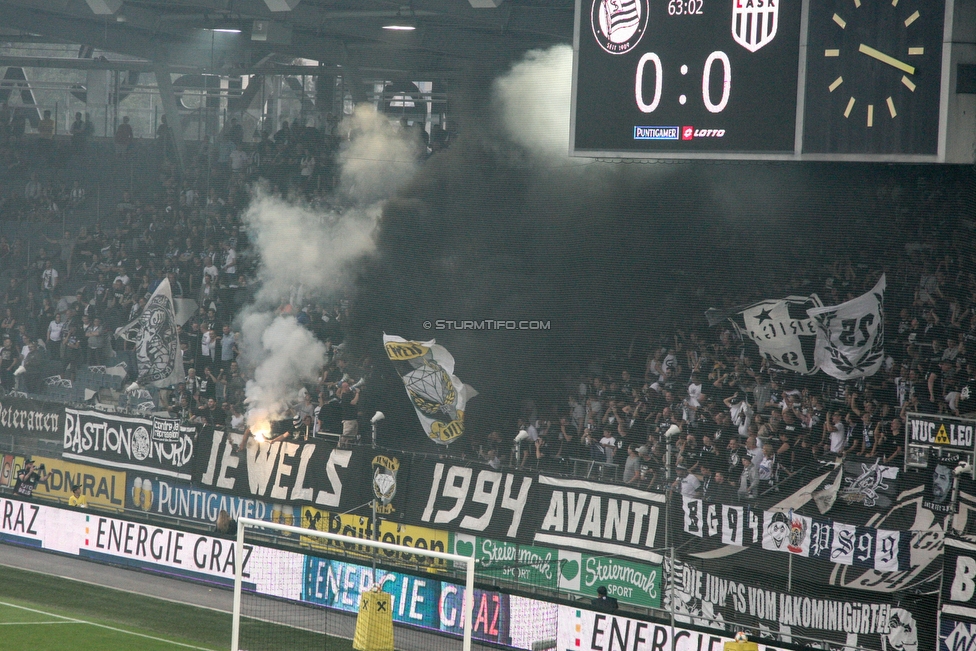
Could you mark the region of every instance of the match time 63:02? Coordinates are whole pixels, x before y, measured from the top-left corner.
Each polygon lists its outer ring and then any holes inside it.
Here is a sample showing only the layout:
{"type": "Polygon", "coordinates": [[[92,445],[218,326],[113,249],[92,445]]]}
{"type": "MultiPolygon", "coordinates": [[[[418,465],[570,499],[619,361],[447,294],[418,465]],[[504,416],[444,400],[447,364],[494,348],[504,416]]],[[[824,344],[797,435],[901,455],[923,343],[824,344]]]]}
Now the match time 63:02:
{"type": "Polygon", "coordinates": [[[668,5],[668,12],[670,16],[693,15],[703,15],[703,10],[704,0],[669,0],[668,5]]]}

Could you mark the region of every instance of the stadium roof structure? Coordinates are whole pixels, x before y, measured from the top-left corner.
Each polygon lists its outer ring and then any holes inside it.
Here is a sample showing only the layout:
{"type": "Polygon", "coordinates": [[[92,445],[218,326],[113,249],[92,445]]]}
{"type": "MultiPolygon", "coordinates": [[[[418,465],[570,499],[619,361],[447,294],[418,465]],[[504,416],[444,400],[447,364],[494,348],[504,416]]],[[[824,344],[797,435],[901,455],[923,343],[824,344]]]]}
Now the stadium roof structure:
{"type": "MultiPolygon", "coordinates": [[[[348,75],[447,78],[460,76],[470,64],[497,69],[509,65],[528,49],[572,42],[573,0],[211,0],[0,0],[3,29],[0,40],[11,42],[35,40],[72,43],[141,60],[147,69],[162,65],[172,71],[219,74],[298,73],[291,64],[297,57],[310,60],[333,75],[339,67],[348,75]]],[[[45,61],[1,60],[0,65],[48,66],[134,70],[138,62],[86,58],[81,54],[78,60],[45,61]]]]}

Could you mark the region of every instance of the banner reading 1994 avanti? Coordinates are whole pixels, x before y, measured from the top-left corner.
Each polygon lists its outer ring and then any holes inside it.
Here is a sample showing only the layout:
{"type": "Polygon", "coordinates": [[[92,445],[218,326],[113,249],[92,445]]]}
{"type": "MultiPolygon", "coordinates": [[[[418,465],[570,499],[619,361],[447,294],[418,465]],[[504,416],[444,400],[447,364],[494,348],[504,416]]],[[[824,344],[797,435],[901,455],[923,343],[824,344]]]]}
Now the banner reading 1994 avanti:
{"type": "Polygon", "coordinates": [[[663,537],[662,508],[665,501],[664,495],[622,486],[553,477],[518,471],[495,471],[490,468],[415,458],[410,467],[409,498],[401,505],[403,522],[500,540],[600,555],[611,555],[651,564],[660,563],[663,537]]]}

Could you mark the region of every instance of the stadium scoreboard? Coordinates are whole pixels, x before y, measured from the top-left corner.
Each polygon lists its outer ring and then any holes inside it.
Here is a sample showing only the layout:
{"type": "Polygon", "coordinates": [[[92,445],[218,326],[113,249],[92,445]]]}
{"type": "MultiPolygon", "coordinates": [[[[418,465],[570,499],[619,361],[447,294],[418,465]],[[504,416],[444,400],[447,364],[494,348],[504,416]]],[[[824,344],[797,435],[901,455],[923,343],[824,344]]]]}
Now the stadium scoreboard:
{"type": "Polygon", "coordinates": [[[678,158],[947,162],[946,143],[951,132],[948,106],[951,82],[953,2],[968,3],[972,0],[577,0],[574,42],[574,65],[570,154],[594,157],[678,158]]]}

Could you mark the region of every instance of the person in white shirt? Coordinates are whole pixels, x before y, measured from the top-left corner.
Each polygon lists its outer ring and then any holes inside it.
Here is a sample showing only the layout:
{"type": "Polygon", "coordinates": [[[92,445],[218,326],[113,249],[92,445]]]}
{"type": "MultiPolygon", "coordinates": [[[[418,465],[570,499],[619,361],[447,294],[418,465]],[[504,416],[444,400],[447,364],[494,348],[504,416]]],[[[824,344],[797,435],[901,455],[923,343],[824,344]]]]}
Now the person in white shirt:
{"type": "Polygon", "coordinates": [[[207,257],[206,264],[203,269],[204,280],[202,281],[205,282],[205,277],[210,277],[212,283],[216,283],[219,273],[218,267],[214,264],[212,257],[207,257]]]}
{"type": "Polygon", "coordinates": [[[685,466],[679,464],[677,467],[677,478],[673,485],[674,489],[679,490],[682,496],[694,497],[701,484],[697,476],[689,472],[685,466]]]}
{"type": "Polygon", "coordinates": [[[55,357],[60,358],[60,349],[62,337],[65,326],[60,313],[56,313],[54,319],[49,324],[47,334],[48,349],[55,357]]]}
{"type": "Polygon", "coordinates": [[[232,276],[236,274],[236,252],[232,246],[228,243],[222,244],[224,251],[224,263],[222,266],[222,271],[229,276],[232,276]]]}
{"type": "Polygon", "coordinates": [[[42,288],[47,295],[57,287],[59,275],[56,269],[53,268],[52,262],[49,259],[45,264],[45,268],[42,273],[41,277],[42,283],[42,288]]]}
{"type": "Polygon", "coordinates": [[[829,436],[829,451],[834,454],[839,455],[843,454],[847,443],[847,435],[846,428],[840,413],[836,412],[832,414],[832,420],[830,424],[825,424],[825,428],[826,432],[829,436]]]}

